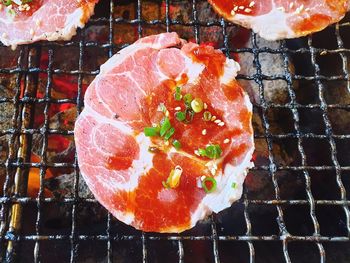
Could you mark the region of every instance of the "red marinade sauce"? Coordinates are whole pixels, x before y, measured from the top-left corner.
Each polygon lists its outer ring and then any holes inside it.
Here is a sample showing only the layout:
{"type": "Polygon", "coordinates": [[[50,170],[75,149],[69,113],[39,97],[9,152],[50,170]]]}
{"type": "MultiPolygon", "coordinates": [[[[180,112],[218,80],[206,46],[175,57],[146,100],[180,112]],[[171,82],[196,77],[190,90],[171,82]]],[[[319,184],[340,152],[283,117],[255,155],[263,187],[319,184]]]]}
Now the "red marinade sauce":
{"type": "Polygon", "coordinates": [[[125,170],[131,167],[133,160],[133,159],[129,157],[119,156],[111,156],[113,157],[109,157],[107,161],[107,168],[111,170],[125,170]]]}
{"type": "Polygon", "coordinates": [[[19,8],[19,6],[13,2],[12,3],[13,9],[16,13],[16,17],[25,18],[23,17],[28,17],[32,16],[34,12],[35,12],[42,6],[43,2],[42,0],[32,0],[32,1],[27,3],[27,5],[31,8],[27,11],[28,10],[24,10],[20,11],[19,8]]]}
{"type": "Polygon", "coordinates": [[[330,24],[332,20],[332,18],[326,15],[320,14],[316,14],[312,15],[308,18],[306,18],[301,21],[297,23],[293,26],[294,30],[301,33],[306,34],[316,31],[330,24]]]}
{"type": "Polygon", "coordinates": [[[207,72],[209,73],[219,77],[223,74],[224,66],[223,66],[226,60],[226,58],[220,51],[216,50],[211,46],[207,45],[201,45],[192,49],[192,56],[193,60],[201,63],[205,64],[207,72]]]}

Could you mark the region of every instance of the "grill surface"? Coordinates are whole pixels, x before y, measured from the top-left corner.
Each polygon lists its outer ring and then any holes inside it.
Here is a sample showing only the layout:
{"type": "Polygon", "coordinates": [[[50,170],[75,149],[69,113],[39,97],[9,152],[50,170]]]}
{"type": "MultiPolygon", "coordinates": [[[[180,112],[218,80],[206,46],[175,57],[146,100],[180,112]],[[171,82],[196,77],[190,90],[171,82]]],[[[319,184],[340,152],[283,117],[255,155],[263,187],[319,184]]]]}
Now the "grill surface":
{"type": "MultiPolygon", "coordinates": [[[[350,217],[348,200],[350,188],[350,160],[346,154],[350,139],[349,126],[339,126],[340,120],[333,113],[339,111],[342,117],[350,108],[345,99],[350,95],[350,81],[347,58],[350,51],[350,45],[345,36],[350,36],[350,23],[344,22],[332,26],[325,31],[303,39],[279,42],[279,47],[275,49],[259,45],[256,34],[251,34],[251,48],[238,48],[232,44],[228,32],[236,27],[217,17],[201,22],[198,5],[206,1],[191,0],[190,21],[172,19],[172,9],[179,1],[153,2],[165,9],[165,18],[147,20],[143,15],[145,1],[133,2],[136,17],[118,17],[116,13],[127,1],[102,0],[89,24],[70,42],[51,43],[47,42],[18,47],[14,55],[17,59],[17,66],[0,68],[0,75],[16,77],[13,97],[0,96],[0,105],[13,105],[12,119],[8,128],[0,130],[0,135],[9,137],[7,154],[0,164],[6,175],[1,201],[1,215],[0,242],[2,259],[10,261],[18,259],[24,262],[97,262],[173,262],[327,262],[348,262],[350,258],[350,217]],[[220,33],[218,46],[230,57],[236,54],[249,53],[256,71],[253,75],[240,75],[238,79],[256,83],[259,88],[259,103],[254,104],[254,110],[262,120],[263,131],[255,134],[256,139],[265,141],[268,152],[267,161],[255,167],[251,172],[263,174],[272,190],[265,198],[260,198],[252,191],[245,189],[242,199],[225,212],[211,217],[192,230],[179,235],[172,235],[138,232],[122,224],[107,213],[103,220],[81,219],[78,212],[85,207],[100,207],[96,200],[79,196],[79,170],[76,157],[73,162],[48,162],[47,152],[51,136],[60,135],[72,138],[74,131],[50,127],[49,110],[54,105],[74,104],[78,115],[83,106],[83,85],[98,74],[98,69],[85,66],[88,59],[97,61],[100,53],[104,54],[101,59],[105,60],[130,43],[115,44],[118,37],[118,25],[124,25],[137,32],[138,37],[144,36],[153,29],[160,31],[171,31],[192,30],[193,39],[199,43],[205,36],[205,31],[214,28],[220,33]],[[73,194],[62,197],[45,197],[43,183],[36,199],[26,195],[26,184],[29,171],[36,168],[40,170],[40,179],[42,183],[48,169],[57,170],[69,169],[74,172],[73,194]],[[77,96],[73,98],[52,98],[52,82],[55,76],[74,76],[77,80],[77,96]],[[286,103],[268,102],[264,96],[264,89],[267,82],[282,80],[285,84],[285,92],[289,98],[286,103]],[[265,54],[282,57],[284,64],[280,74],[266,76],[260,58],[265,54]],[[295,148],[297,156],[289,165],[281,165],[276,159],[274,148],[282,142],[295,148]],[[55,58],[70,48],[75,48],[79,53],[78,60],[73,69],[66,70],[55,64],[55,58]],[[90,40],[86,32],[94,25],[104,25],[108,31],[108,40],[90,40]],[[270,112],[284,111],[291,127],[275,127],[270,118],[270,112]],[[62,204],[67,211],[63,223],[59,220],[47,223],[47,211],[58,209],[62,204]],[[42,137],[39,161],[30,160],[34,135],[42,137]],[[44,121],[41,127],[34,127],[34,108],[39,105],[43,107],[44,121]],[[300,182],[301,187],[283,185],[280,181],[280,172],[288,172],[291,179],[300,182]],[[44,97],[37,97],[39,73],[45,73],[47,78],[44,97]],[[45,50],[48,55],[48,65],[44,68],[40,67],[40,59],[45,50]],[[296,188],[292,195],[283,194],[288,187],[296,188]],[[87,58],[85,53],[99,51],[95,56],[87,58]]],[[[7,48],[0,46],[0,55],[11,51],[7,48]]],[[[279,119],[284,124],[286,119],[279,119]]]]}

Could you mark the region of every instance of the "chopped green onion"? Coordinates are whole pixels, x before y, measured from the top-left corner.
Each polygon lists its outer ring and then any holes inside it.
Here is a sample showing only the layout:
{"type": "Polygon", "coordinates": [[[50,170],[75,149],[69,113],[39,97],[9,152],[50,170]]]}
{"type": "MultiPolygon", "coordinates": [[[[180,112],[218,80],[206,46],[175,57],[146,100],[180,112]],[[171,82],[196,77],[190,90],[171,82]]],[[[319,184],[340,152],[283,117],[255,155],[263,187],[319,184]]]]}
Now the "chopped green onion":
{"type": "Polygon", "coordinates": [[[220,157],[222,153],[222,149],[221,149],[220,145],[209,145],[204,149],[198,149],[199,154],[204,157],[207,157],[211,159],[216,159],[220,157]]]}
{"type": "Polygon", "coordinates": [[[146,136],[150,137],[157,136],[159,135],[159,127],[145,127],[144,130],[145,137],[146,136]]]}
{"type": "Polygon", "coordinates": [[[158,106],[157,111],[159,111],[165,113],[166,113],[167,109],[164,103],[160,103],[158,106]]]}
{"type": "Polygon", "coordinates": [[[186,118],[186,113],[181,111],[177,112],[176,112],[175,116],[178,121],[184,121],[186,118]]]}
{"type": "Polygon", "coordinates": [[[160,136],[162,136],[162,138],[171,127],[171,124],[168,118],[166,117],[163,122],[160,129],[160,136]]]}
{"type": "Polygon", "coordinates": [[[185,111],[186,115],[186,119],[183,121],[187,124],[190,123],[190,121],[191,123],[194,117],[194,113],[191,109],[187,108],[185,111]]]}
{"type": "Polygon", "coordinates": [[[8,14],[14,17],[15,15],[16,17],[16,13],[14,9],[8,9],[8,14]]]}
{"type": "Polygon", "coordinates": [[[12,0],[2,0],[3,4],[6,6],[8,6],[12,4],[12,0]]]}
{"type": "Polygon", "coordinates": [[[174,96],[175,100],[180,101],[182,97],[181,92],[181,88],[180,87],[176,87],[175,93],[174,96]]]}
{"type": "Polygon", "coordinates": [[[165,140],[169,140],[169,139],[175,132],[175,128],[173,127],[171,127],[167,132],[164,137],[165,140]]]}
{"type": "Polygon", "coordinates": [[[163,181],[162,183],[164,187],[168,189],[169,188],[175,188],[179,186],[180,180],[183,170],[180,166],[177,166],[173,169],[172,169],[166,181],[165,182],[163,181]]]}
{"type": "Polygon", "coordinates": [[[148,148],[148,151],[152,153],[156,153],[160,151],[159,150],[157,147],[151,146],[148,148]]]}
{"type": "Polygon", "coordinates": [[[205,111],[203,114],[203,119],[206,121],[210,121],[212,116],[212,115],[209,111],[205,111]]]}
{"type": "MultiPolygon", "coordinates": [[[[163,181],[162,182],[162,186],[163,184],[164,188],[169,189],[170,187],[167,182],[163,181]]],[[[168,181],[168,180],[167,179],[167,181],[168,181]]]]}
{"type": "Polygon", "coordinates": [[[237,186],[237,185],[234,181],[231,186],[234,190],[237,186]]]}
{"type": "Polygon", "coordinates": [[[184,102],[185,102],[186,106],[190,107],[191,101],[192,103],[193,98],[191,94],[185,94],[183,98],[184,102]]]}
{"type": "Polygon", "coordinates": [[[202,156],[206,156],[206,150],[204,149],[199,148],[198,151],[199,155],[202,156]]]}
{"type": "Polygon", "coordinates": [[[191,107],[195,113],[198,113],[202,111],[204,107],[204,105],[203,101],[199,98],[194,98],[196,99],[192,100],[191,105],[191,107]]]}
{"type": "Polygon", "coordinates": [[[206,193],[210,193],[216,190],[217,186],[217,184],[216,180],[212,177],[205,177],[205,178],[202,182],[202,186],[206,193]],[[208,189],[207,185],[207,182],[211,183],[211,185],[208,189]]]}
{"type": "Polygon", "coordinates": [[[221,156],[222,152],[221,147],[218,145],[210,145],[206,147],[207,156],[210,158],[215,159],[221,156]]]}
{"type": "Polygon", "coordinates": [[[176,150],[179,150],[181,148],[181,144],[178,140],[174,140],[173,143],[172,143],[176,150]]]}

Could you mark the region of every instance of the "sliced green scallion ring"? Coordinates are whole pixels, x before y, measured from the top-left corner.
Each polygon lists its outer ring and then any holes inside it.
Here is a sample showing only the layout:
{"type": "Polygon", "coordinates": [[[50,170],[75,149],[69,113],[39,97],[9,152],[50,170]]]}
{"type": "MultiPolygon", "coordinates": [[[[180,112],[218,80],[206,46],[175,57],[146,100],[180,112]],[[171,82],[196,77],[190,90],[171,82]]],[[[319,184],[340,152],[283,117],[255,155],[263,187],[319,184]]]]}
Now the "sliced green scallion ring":
{"type": "Polygon", "coordinates": [[[188,108],[186,108],[185,112],[186,116],[186,120],[185,118],[184,123],[186,123],[187,124],[192,122],[194,117],[194,113],[195,115],[194,111],[188,108]]]}
{"type": "Polygon", "coordinates": [[[217,186],[217,184],[216,180],[212,177],[205,177],[202,181],[202,186],[205,192],[207,193],[211,193],[216,190],[217,186]],[[210,185],[208,188],[207,183],[211,184],[210,185]]]}
{"type": "Polygon", "coordinates": [[[220,145],[207,145],[205,149],[199,148],[198,150],[198,154],[199,152],[200,156],[207,157],[211,159],[216,159],[220,157],[222,153],[222,149],[221,149],[220,145]]]}
{"type": "Polygon", "coordinates": [[[8,6],[12,4],[12,0],[2,0],[2,3],[6,6],[8,6]]]}
{"type": "Polygon", "coordinates": [[[199,113],[200,112],[204,109],[204,105],[203,101],[199,98],[194,98],[196,99],[192,100],[191,105],[191,107],[195,113],[199,113]]]}
{"type": "Polygon", "coordinates": [[[178,111],[180,112],[176,112],[175,115],[175,116],[177,120],[182,122],[183,121],[186,119],[186,112],[178,111]]]}
{"type": "Polygon", "coordinates": [[[185,94],[183,98],[183,102],[184,101],[186,106],[189,107],[191,106],[191,101],[192,103],[193,98],[191,94],[185,94]]]}
{"type": "Polygon", "coordinates": [[[169,188],[175,188],[179,186],[180,180],[183,170],[181,167],[182,166],[177,166],[173,169],[172,169],[166,181],[165,182],[163,181],[162,183],[164,187],[168,189],[169,188]]]}
{"type": "Polygon", "coordinates": [[[205,111],[203,114],[203,117],[204,121],[210,121],[212,117],[212,115],[209,111],[205,111]]]}

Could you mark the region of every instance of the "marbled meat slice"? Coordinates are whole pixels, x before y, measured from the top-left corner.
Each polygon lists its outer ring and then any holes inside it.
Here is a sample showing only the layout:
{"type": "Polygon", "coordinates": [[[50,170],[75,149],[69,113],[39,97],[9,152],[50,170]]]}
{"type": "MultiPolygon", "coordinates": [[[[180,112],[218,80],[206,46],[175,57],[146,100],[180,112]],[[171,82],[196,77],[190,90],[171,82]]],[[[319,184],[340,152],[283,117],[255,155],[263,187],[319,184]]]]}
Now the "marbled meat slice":
{"type": "Polygon", "coordinates": [[[14,0],[7,0],[5,1],[0,1],[0,41],[5,45],[15,47],[20,44],[25,44],[43,40],[55,41],[58,40],[69,40],[75,34],[78,27],[82,28],[93,13],[94,7],[98,0],[75,0],[71,1],[53,0],[34,0],[30,1],[14,0]]]}
{"type": "Polygon", "coordinates": [[[313,32],[319,31],[331,24],[339,21],[343,18],[350,7],[350,0],[208,0],[212,5],[216,11],[230,21],[251,29],[262,37],[268,40],[273,40],[289,38],[295,38],[307,35],[313,32]]]}
{"type": "Polygon", "coordinates": [[[251,159],[254,148],[251,120],[252,114],[252,106],[247,95],[235,80],[236,73],[239,69],[238,63],[225,57],[222,52],[211,47],[188,43],[178,37],[177,33],[164,33],[143,38],[118,53],[101,66],[101,72],[88,88],[84,100],[86,105],[75,124],[75,138],[80,169],[85,180],[98,201],[120,220],[144,231],[165,232],[180,232],[190,228],[213,211],[218,212],[230,206],[232,202],[240,198],[247,169],[252,166],[251,159]],[[176,112],[184,113],[186,106],[184,99],[188,104],[191,100],[189,94],[199,104],[192,107],[198,111],[201,98],[205,111],[212,113],[212,120],[204,121],[204,110],[195,114],[187,105],[186,121],[180,121],[176,112]],[[144,128],[164,127],[167,119],[175,131],[168,141],[160,135],[149,137],[144,128]],[[212,146],[223,151],[213,159],[200,155],[198,148],[205,152],[207,146],[212,146]]]}

